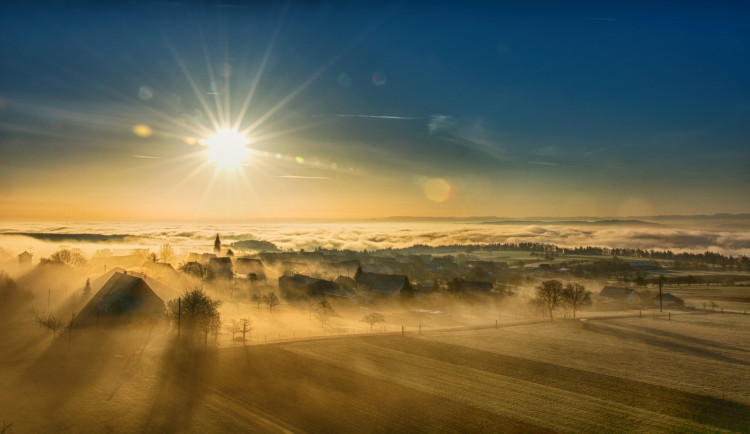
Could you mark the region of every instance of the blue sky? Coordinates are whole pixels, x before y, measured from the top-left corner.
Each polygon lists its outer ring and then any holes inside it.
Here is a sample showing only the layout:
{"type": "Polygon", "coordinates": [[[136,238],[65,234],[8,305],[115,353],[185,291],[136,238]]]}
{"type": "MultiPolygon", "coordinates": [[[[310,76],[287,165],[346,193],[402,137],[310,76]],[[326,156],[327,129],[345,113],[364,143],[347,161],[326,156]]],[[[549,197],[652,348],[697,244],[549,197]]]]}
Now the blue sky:
{"type": "Polygon", "coordinates": [[[3,47],[0,80],[0,218],[143,219],[198,218],[354,218],[399,215],[599,216],[750,212],[746,191],[750,181],[750,6],[739,2],[696,2],[679,5],[649,2],[598,4],[594,2],[416,2],[392,3],[298,2],[247,6],[239,2],[124,2],[113,5],[91,2],[11,3],[0,5],[0,43],[3,47]],[[201,144],[188,144],[187,138],[205,139],[217,129],[210,120],[248,128],[252,158],[232,171],[207,164],[201,144]],[[121,198],[138,198],[143,207],[123,209],[121,198]],[[244,116],[237,118],[252,86],[256,86],[244,116]],[[133,134],[136,124],[150,128],[146,137],[133,134]]]}

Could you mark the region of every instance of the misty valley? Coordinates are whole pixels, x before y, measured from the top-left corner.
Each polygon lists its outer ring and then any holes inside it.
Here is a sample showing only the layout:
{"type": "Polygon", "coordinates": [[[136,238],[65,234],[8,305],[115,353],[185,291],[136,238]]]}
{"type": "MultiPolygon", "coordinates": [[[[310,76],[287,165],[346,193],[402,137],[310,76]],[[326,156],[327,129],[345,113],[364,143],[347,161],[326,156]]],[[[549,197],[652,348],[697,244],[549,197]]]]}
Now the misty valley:
{"type": "Polygon", "coordinates": [[[5,231],[0,286],[3,340],[0,347],[3,432],[77,430],[130,432],[215,431],[432,431],[556,431],[647,430],[747,431],[750,412],[748,340],[750,297],[750,261],[746,255],[557,245],[537,242],[450,244],[439,243],[361,250],[315,247],[286,249],[266,240],[204,235],[174,243],[146,236],[85,235],[75,227],[52,232],[5,231]]]}
{"type": "Polygon", "coordinates": [[[750,1],[726,0],[679,2],[502,1],[158,0],[2,0],[0,10],[0,433],[662,433],[750,432],[750,52],[750,1]]]}

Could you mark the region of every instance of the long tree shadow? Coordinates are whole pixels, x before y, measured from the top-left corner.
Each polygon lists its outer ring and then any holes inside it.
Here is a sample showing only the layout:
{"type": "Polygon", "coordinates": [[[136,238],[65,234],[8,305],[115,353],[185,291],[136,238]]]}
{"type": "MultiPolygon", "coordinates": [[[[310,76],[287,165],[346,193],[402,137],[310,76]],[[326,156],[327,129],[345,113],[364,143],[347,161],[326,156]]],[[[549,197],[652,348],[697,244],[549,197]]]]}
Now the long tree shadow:
{"type": "Polygon", "coordinates": [[[113,393],[106,393],[108,382],[128,379],[137,368],[138,361],[136,355],[143,350],[152,338],[154,323],[145,328],[140,323],[124,322],[119,325],[106,328],[79,328],[55,337],[47,335],[49,345],[36,357],[31,362],[17,379],[16,390],[22,391],[34,397],[34,404],[49,417],[53,417],[61,411],[65,411],[65,405],[73,398],[92,393],[91,399],[105,401],[111,398],[113,393]]]}
{"type": "Polygon", "coordinates": [[[750,353],[749,349],[724,344],[711,340],[699,338],[678,333],[650,327],[626,324],[617,324],[618,327],[635,330],[643,332],[670,338],[681,341],[697,345],[712,347],[725,350],[750,353]]]}
{"type": "Polygon", "coordinates": [[[589,325],[590,331],[597,333],[605,334],[629,340],[638,341],[650,345],[676,351],[693,356],[707,358],[723,362],[737,364],[745,366],[750,366],[750,362],[707,349],[688,345],[669,339],[656,336],[643,331],[635,330],[631,330],[628,328],[622,328],[618,326],[606,325],[599,323],[589,325]]]}
{"type": "Polygon", "coordinates": [[[192,345],[191,341],[175,337],[170,342],[160,358],[157,382],[151,406],[143,431],[148,432],[175,432],[189,430],[190,422],[197,405],[201,402],[204,396],[209,389],[217,366],[217,355],[215,349],[192,345]]]}
{"type": "Polygon", "coordinates": [[[122,358],[112,357],[118,354],[115,343],[107,334],[97,331],[75,332],[72,338],[60,336],[50,337],[49,346],[27,368],[18,381],[21,388],[31,388],[37,396],[42,398],[41,402],[44,410],[53,411],[60,408],[73,397],[92,386],[113,363],[122,363],[122,358]]]}

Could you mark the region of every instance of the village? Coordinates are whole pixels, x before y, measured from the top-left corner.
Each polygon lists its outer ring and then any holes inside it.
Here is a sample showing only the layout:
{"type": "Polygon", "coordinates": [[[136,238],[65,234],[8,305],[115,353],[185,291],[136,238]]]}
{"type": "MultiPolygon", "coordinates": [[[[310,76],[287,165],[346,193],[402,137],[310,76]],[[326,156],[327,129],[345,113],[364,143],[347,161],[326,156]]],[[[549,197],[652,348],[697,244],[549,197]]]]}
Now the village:
{"type": "Polygon", "coordinates": [[[10,391],[1,397],[6,432],[15,427],[46,431],[66,423],[89,424],[93,431],[179,431],[184,429],[281,431],[350,430],[373,412],[383,425],[392,428],[438,423],[482,430],[481,426],[513,423],[521,432],[538,428],[595,431],[614,426],[627,430],[630,417],[601,418],[611,410],[607,405],[624,405],[649,430],[665,426],[700,430],[710,426],[745,431],[748,409],[746,345],[749,274],[745,257],[589,248],[564,248],[539,244],[441,246],[365,251],[323,249],[283,250],[262,240],[239,240],[223,244],[220,235],[204,248],[174,246],[165,241],[150,248],[123,249],[109,244],[87,257],[82,250],[65,244],[39,261],[27,250],[4,262],[0,279],[0,325],[7,339],[0,343],[5,368],[0,381],[10,391]],[[542,412],[523,403],[529,397],[546,401],[563,398],[556,412],[542,412]],[[346,418],[331,410],[330,401],[340,399],[352,404],[346,418]],[[405,397],[419,404],[420,411],[398,416],[405,397]],[[132,410],[115,418],[104,416],[125,406],[132,410]],[[664,401],[670,404],[654,415],[650,410],[664,401]],[[559,416],[571,408],[577,411],[572,419],[559,416]],[[460,416],[443,417],[445,409],[460,416]],[[19,393],[32,398],[15,400],[19,393]]]}
{"type": "MultiPolygon", "coordinates": [[[[351,332],[357,327],[345,328],[343,319],[350,313],[349,324],[369,321],[370,329],[375,325],[396,327],[399,323],[419,323],[420,330],[438,316],[441,326],[463,326],[495,321],[505,310],[520,318],[579,316],[583,313],[643,311],[732,310],[747,312],[748,296],[731,291],[736,282],[748,281],[746,257],[702,260],[694,254],[688,268],[685,261],[657,259],[659,252],[624,252],[652,258],[633,256],[621,259],[608,250],[566,249],[545,245],[465,246],[435,247],[417,246],[399,251],[360,251],[323,249],[283,251],[270,243],[256,240],[239,240],[224,246],[218,233],[210,252],[190,252],[179,262],[174,246],[164,242],[155,253],[142,248],[119,255],[106,248],[98,251],[89,260],[77,249],[62,249],[33,265],[30,252],[18,254],[18,273],[14,283],[6,273],[5,286],[17,288],[18,298],[32,305],[38,322],[61,333],[66,329],[107,326],[136,319],[157,321],[183,316],[182,327],[187,324],[179,302],[191,290],[199,290],[220,303],[265,306],[271,314],[281,304],[292,310],[316,313],[322,333],[351,332]],[[444,314],[459,305],[462,312],[475,312],[452,322],[444,314]],[[702,286],[717,288],[713,296],[693,291],[702,286]],[[382,312],[399,308],[402,314],[385,316],[382,312]],[[414,312],[438,312],[443,315],[426,316],[414,312]]],[[[237,308],[235,313],[222,316],[217,309],[212,323],[203,327],[205,337],[231,334],[233,343],[240,330],[239,322],[252,323],[251,314],[237,308]]],[[[258,331],[262,319],[257,318],[255,327],[258,331]]]]}

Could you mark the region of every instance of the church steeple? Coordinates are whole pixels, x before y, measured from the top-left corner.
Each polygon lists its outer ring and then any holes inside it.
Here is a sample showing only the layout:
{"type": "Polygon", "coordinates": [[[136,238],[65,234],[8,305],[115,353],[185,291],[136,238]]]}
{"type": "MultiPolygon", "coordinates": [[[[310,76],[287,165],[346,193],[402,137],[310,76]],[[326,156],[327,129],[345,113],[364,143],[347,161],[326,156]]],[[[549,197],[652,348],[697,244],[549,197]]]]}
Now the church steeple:
{"type": "Polygon", "coordinates": [[[221,241],[219,237],[219,235],[217,232],[216,238],[214,242],[214,252],[218,254],[222,253],[221,252],[221,241]]]}

